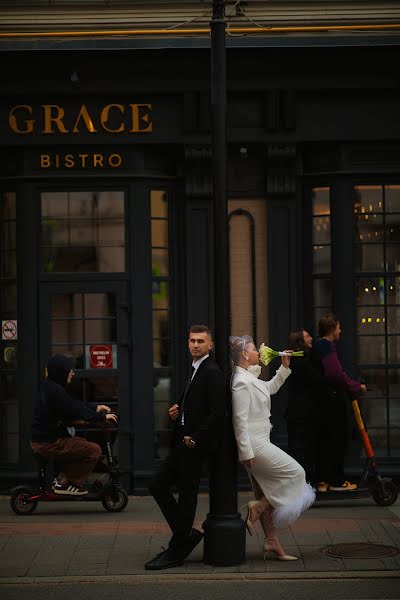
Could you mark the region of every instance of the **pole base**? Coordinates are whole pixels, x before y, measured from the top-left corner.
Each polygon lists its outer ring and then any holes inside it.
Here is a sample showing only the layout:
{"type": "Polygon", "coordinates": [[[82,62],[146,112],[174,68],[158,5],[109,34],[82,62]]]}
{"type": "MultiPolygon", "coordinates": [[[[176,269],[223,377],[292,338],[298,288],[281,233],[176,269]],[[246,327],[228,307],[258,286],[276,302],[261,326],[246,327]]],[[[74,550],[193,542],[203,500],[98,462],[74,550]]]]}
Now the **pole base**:
{"type": "Polygon", "coordinates": [[[239,513],[232,515],[214,515],[209,513],[203,524],[204,534],[204,546],[203,563],[215,566],[233,566],[242,564],[245,560],[246,554],[246,526],[239,513]]]}

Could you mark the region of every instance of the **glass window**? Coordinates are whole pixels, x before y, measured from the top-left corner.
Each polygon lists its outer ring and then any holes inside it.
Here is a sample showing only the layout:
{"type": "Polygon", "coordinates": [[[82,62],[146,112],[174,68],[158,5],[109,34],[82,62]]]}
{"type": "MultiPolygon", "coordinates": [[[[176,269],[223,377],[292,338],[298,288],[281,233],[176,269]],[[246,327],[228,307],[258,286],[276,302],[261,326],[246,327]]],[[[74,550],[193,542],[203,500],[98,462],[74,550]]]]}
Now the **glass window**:
{"type": "Polygon", "coordinates": [[[331,222],[330,199],[330,187],[317,187],[312,189],[311,195],[313,227],[312,233],[313,253],[313,305],[314,319],[316,327],[321,316],[332,310],[332,290],[331,267],[331,222]]]}
{"type": "Polygon", "coordinates": [[[125,240],[124,195],[123,191],[100,191],[98,192],[46,192],[41,194],[41,246],[42,268],[45,272],[118,272],[125,271],[125,240]]]}
{"type": "Polygon", "coordinates": [[[399,319],[400,315],[400,186],[393,185],[355,186],[354,210],[356,273],[356,309],[358,348],[358,361],[369,390],[367,396],[369,402],[362,405],[362,409],[374,449],[381,456],[400,456],[400,427],[398,418],[400,350],[399,319]]]}
{"type": "Polygon", "coordinates": [[[0,463],[17,463],[19,459],[19,410],[16,387],[16,381],[18,350],[17,293],[16,228],[16,193],[2,191],[0,195],[0,319],[2,324],[8,322],[7,329],[7,339],[1,339],[0,346],[0,463]]]}
{"type": "Polygon", "coordinates": [[[168,452],[171,432],[168,413],[171,397],[171,377],[172,351],[170,321],[171,313],[170,309],[169,286],[170,270],[168,240],[169,221],[168,216],[168,197],[166,192],[162,190],[151,190],[150,197],[151,222],[152,270],[153,278],[152,283],[153,327],[152,331],[153,339],[154,394],[155,436],[155,458],[164,458],[168,452]]]}

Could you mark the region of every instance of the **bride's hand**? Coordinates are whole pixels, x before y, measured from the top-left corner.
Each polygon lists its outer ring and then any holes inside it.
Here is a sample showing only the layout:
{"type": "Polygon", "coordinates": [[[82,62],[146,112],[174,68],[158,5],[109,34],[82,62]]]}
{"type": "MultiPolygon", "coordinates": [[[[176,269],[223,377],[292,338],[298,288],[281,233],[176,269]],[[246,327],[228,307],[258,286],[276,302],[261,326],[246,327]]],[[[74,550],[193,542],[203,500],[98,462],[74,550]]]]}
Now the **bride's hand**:
{"type": "Polygon", "coordinates": [[[244,466],[249,469],[251,469],[253,465],[253,459],[251,458],[243,461],[241,461],[244,466]]]}
{"type": "MultiPolygon", "coordinates": [[[[290,364],[291,356],[282,356],[281,359],[282,365],[287,368],[288,368],[290,364]]],[[[292,354],[292,350],[290,349],[284,351],[288,353],[292,354]]]]}

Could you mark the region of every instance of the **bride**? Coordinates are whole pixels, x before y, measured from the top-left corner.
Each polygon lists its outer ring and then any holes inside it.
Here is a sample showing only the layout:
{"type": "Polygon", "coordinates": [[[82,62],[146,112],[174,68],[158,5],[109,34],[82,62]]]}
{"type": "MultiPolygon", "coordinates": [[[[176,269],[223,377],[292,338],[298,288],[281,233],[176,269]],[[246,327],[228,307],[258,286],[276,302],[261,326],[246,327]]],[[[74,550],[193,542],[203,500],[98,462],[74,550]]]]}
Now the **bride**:
{"type": "Polygon", "coordinates": [[[253,535],[255,521],[260,520],[265,536],[263,548],[264,555],[271,553],[280,560],[297,560],[297,558],[286,554],[277,536],[276,529],[289,526],[315,501],[315,494],[310,485],[306,483],[304,469],[291,457],[282,450],[270,442],[270,433],[272,426],[270,422],[271,395],[277,392],[290,374],[290,356],[281,356],[282,363],[273,378],[267,382],[258,379],[261,371],[259,364],[259,354],[250,336],[232,337],[230,339],[231,358],[235,366],[231,384],[232,396],[233,423],[240,461],[247,469],[256,499],[247,503],[246,526],[249,534],[253,535]]]}

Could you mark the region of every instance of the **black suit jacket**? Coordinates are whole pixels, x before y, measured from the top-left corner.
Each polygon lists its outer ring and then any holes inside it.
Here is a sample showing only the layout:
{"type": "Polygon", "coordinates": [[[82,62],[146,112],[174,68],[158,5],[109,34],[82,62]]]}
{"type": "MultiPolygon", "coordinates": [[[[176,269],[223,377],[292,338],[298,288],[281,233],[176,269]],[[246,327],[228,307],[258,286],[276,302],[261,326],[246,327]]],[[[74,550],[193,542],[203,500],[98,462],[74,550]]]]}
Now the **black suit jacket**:
{"type": "Polygon", "coordinates": [[[196,441],[196,449],[205,455],[216,450],[219,438],[218,433],[221,429],[226,411],[226,387],[225,380],[215,360],[209,356],[200,365],[186,392],[183,392],[178,402],[180,409],[179,417],[174,421],[174,443],[179,443],[185,434],[190,436],[196,441]],[[181,416],[183,398],[184,426],[181,425],[181,416]]]}

